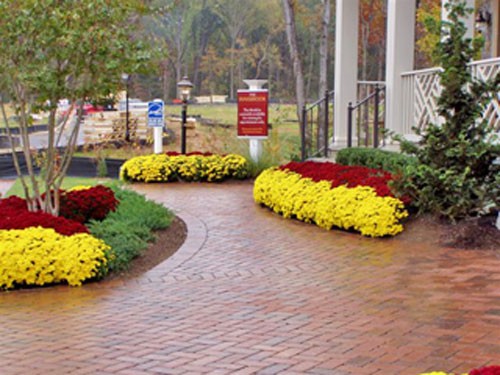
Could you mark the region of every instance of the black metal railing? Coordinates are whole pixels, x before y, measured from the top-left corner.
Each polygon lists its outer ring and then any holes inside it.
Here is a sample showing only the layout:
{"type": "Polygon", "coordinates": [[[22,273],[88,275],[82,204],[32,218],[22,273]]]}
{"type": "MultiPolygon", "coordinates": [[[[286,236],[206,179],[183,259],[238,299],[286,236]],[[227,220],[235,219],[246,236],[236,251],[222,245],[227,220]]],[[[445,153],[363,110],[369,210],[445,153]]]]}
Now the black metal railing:
{"type": "Polygon", "coordinates": [[[302,108],[301,141],[301,157],[302,161],[312,157],[328,157],[329,141],[333,136],[333,121],[330,127],[330,115],[333,109],[334,91],[326,90],[324,97],[309,105],[302,108]]]}
{"type": "Polygon", "coordinates": [[[357,146],[373,147],[376,148],[380,146],[380,131],[383,127],[383,120],[384,116],[383,111],[385,96],[385,87],[376,83],[370,93],[355,104],[349,103],[348,109],[347,147],[353,147],[353,142],[354,112],[357,111],[356,122],[357,136],[357,146]]]}

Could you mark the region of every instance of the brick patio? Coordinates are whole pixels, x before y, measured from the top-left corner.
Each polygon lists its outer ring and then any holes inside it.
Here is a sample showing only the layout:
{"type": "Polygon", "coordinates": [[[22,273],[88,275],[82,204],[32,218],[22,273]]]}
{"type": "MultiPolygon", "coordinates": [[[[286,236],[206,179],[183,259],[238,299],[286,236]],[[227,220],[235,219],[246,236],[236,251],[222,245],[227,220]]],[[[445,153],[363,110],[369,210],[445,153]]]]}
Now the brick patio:
{"type": "Polygon", "coordinates": [[[211,184],[135,185],[136,189],[176,210],[188,225],[188,241],[172,258],[140,277],[126,281],[105,281],[74,288],[63,286],[0,293],[0,374],[11,374],[325,374],[342,375],[387,374],[414,375],[430,369],[463,372],[475,367],[500,362],[500,258],[492,252],[450,250],[436,246],[432,228],[411,229],[396,238],[376,240],[338,231],[327,232],[314,226],[284,219],[253,204],[250,183],[211,184]]]}

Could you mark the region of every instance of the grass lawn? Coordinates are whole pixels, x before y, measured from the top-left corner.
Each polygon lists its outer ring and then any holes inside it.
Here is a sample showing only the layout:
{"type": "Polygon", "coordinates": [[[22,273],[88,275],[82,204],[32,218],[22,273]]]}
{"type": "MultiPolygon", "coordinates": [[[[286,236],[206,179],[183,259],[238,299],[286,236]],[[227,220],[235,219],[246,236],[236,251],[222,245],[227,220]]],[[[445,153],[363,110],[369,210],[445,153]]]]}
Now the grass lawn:
{"type": "MultiPolygon", "coordinates": [[[[68,189],[72,187],[81,185],[88,186],[93,186],[109,181],[109,179],[99,178],[70,177],[66,177],[63,182],[62,187],[64,189],[68,189]]],[[[18,178],[13,185],[5,195],[5,197],[16,195],[24,198],[24,194],[23,189],[21,183],[18,178]]]]}
{"type": "MultiPolygon", "coordinates": [[[[223,154],[234,153],[249,157],[249,149],[248,140],[237,138],[236,130],[237,118],[237,104],[194,104],[188,106],[188,116],[195,116],[216,125],[208,125],[201,121],[197,124],[194,137],[189,131],[187,137],[187,151],[199,151],[223,154]]],[[[269,138],[263,142],[263,158],[267,161],[264,163],[275,165],[289,160],[293,156],[300,155],[300,133],[295,111],[295,105],[283,104],[270,104],[269,109],[269,122],[271,126],[269,138]]],[[[95,157],[98,152],[103,157],[123,159],[128,159],[134,156],[149,154],[153,153],[153,145],[139,146],[133,144],[119,148],[111,146],[94,150],[87,150],[76,153],[75,156],[95,157]]],[[[164,146],[163,151],[180,151],[180,123],[166,125],[176,134],[176,141],[164,146]]],[[[173,116],[179,117],[181,113],[181,105],[166,105],[166,117],[173,116]]]]}
{"type": "MultiPolygon", "coordinates": [[[[188,115],[212,120],[221,124],[232,125],[236,126],[237,122],[237,103],[229,104],[192,104],[188,106],[188,115]]],[[[291,130],[298,131],[298,124],[296,118],[295,105],[285,104],[270,104],[268,116],[270,125],[290,128],[291,130]]],[[[181,112],[181,106],[177,105],[165,105],[165,111],[167,115],[175,115],[180,116],[181,112]]]]}

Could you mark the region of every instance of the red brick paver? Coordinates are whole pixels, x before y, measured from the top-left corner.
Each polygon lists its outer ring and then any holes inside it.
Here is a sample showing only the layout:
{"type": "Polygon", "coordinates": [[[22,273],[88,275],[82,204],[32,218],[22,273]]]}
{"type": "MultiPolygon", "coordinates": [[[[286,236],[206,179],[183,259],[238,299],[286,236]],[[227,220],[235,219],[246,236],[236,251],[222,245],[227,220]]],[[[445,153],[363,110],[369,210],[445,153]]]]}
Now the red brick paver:
{"type": "Polygon", "coordinates": [[[136,189],[176,210],[188,224],[189,234],[186,244],[170,259],[139,278],[127,281],[106,281],[73,288],[63,286],[0,293],[0,374],[279,374],[385,375],[390,374],[414,375],[431,369],[464,372],[476,366],[500,363],[500,260],[493,252],[451,250],[436,246],[432,230],[420,232],[412,229],[393,239],[370,239],[339,231],[328,232],[314,226],[284,219],[254,204],[249,182],[223,185],[196,184],[136,185],[136,189]]]}

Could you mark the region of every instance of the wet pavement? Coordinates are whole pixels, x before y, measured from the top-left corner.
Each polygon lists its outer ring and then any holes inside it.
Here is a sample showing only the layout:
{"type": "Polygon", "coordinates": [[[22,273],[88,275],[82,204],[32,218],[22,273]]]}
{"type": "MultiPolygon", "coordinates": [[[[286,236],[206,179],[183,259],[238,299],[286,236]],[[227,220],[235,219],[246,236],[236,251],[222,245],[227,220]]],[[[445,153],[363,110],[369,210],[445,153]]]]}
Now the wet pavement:
{"type": "Polygon", "coordinates": [[[433,369],[461,373],[482,365],[500,363],[500,259],[495,252],[446,249],[436,245],[436,234],[430,226],[412,227],[394,239],[371,239],[340,231],[325,231],[312,225],[284,219],[253,203],[251,183],[224,184],[166,184],[134,185],[135,189],[175,210],[188,226],[188,240],[173,257],[147,273],[134,279],[105,281],[74,288],[63,286],[0,293],[0,374],[326,374],[341,375],[386,374],[411,375],[433,369]]]}

